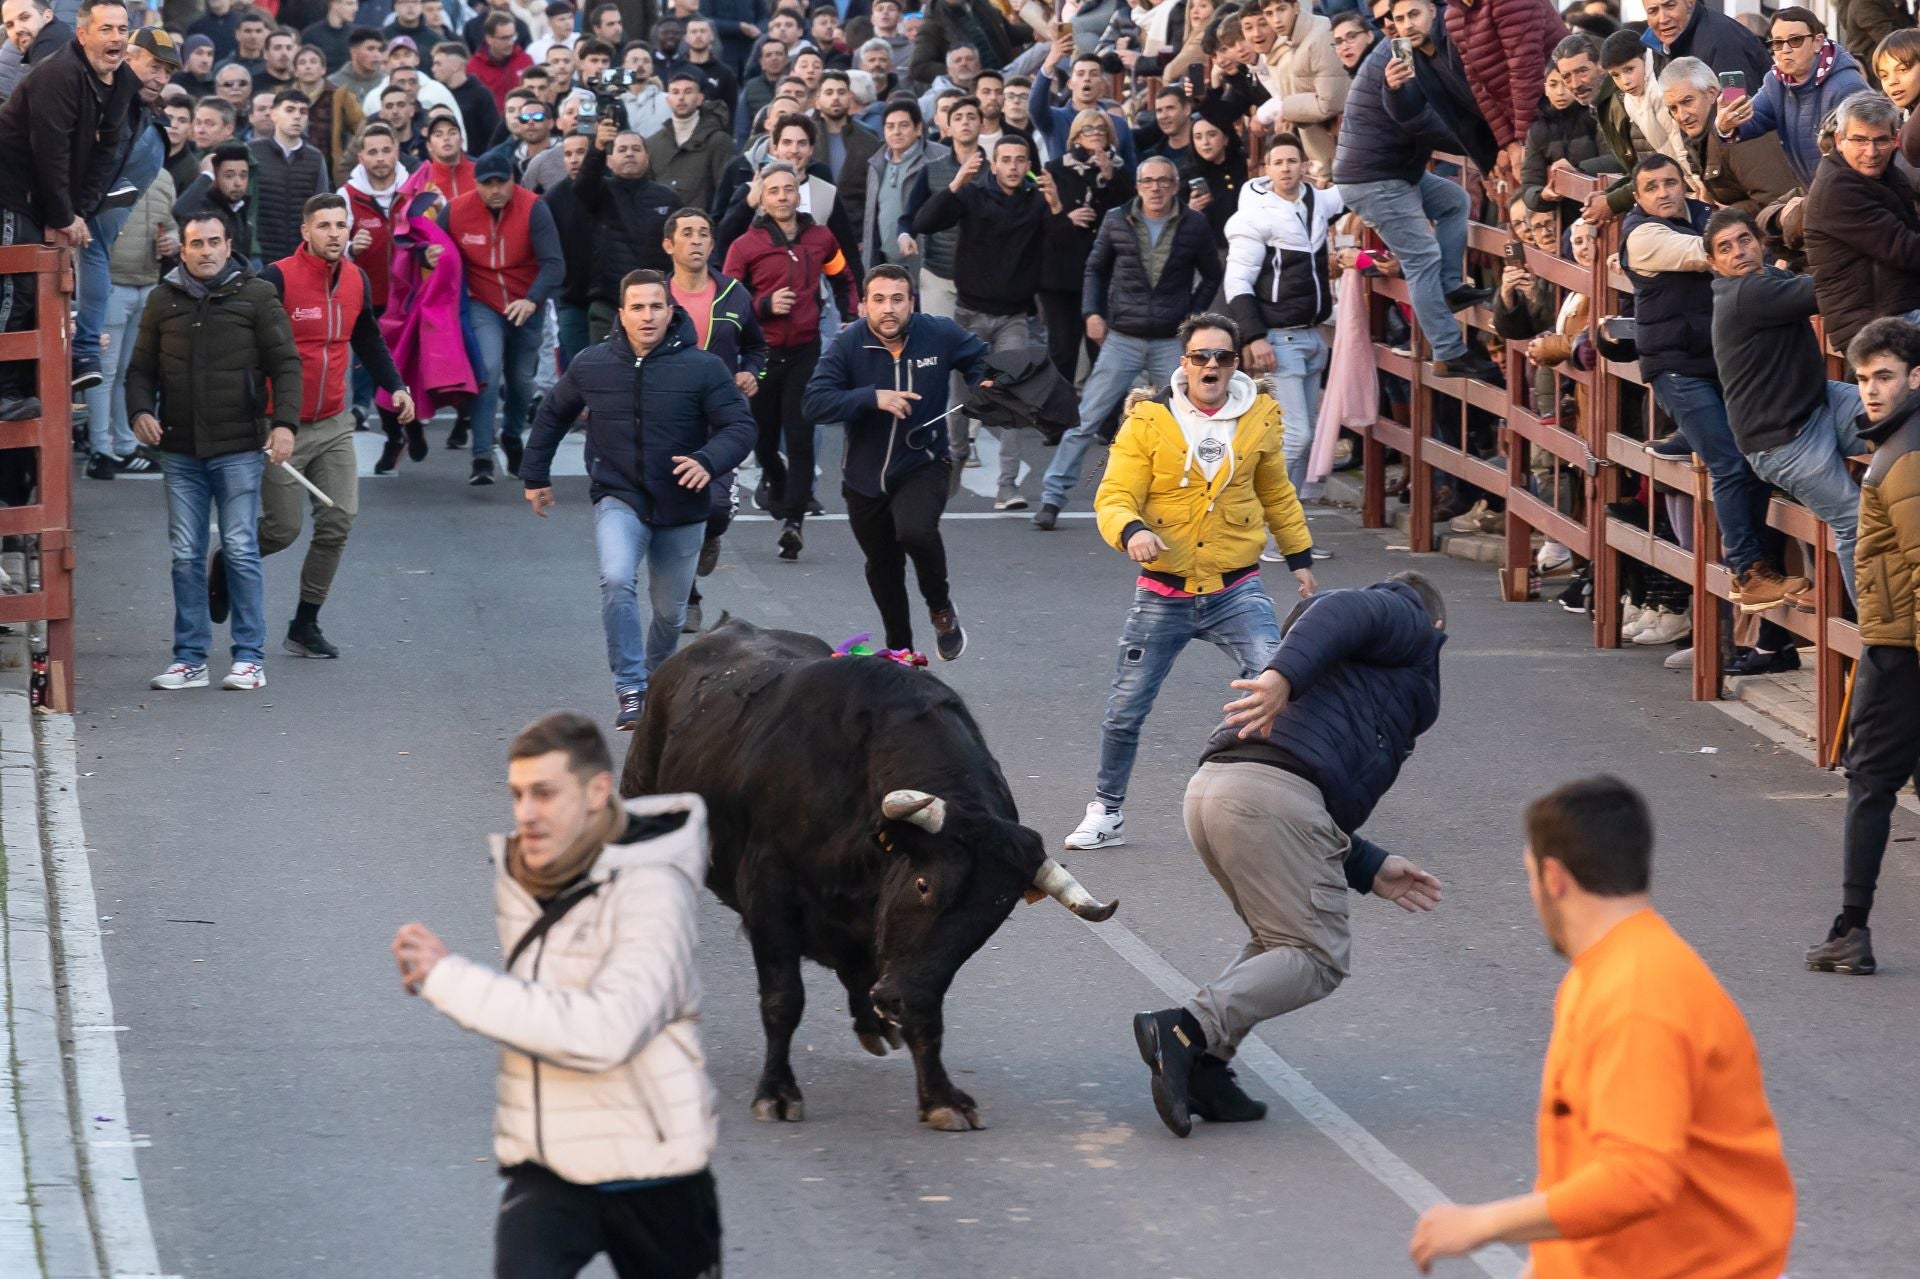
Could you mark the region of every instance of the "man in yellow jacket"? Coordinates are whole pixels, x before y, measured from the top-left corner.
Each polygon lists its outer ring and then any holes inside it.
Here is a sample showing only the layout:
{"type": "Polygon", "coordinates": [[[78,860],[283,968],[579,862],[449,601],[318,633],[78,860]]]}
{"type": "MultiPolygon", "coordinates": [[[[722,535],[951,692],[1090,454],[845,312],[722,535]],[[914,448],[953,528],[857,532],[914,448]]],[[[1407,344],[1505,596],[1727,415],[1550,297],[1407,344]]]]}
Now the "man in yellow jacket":
{"type": "Polygon", "coordinates": [[[1308,521],[1286,472],[1279,403],[1237,367],[1242,340],[1233,319],[1206,312],[1189,318],[1180,328],[1181,364],[1166,391],[1132,405],[1114,445],[1094,503],[1101,537],[1140,565],[1135,597],[1120,639],[1116,673],[1105,715],[1095,797],[1080,825],[1065,840],[1066,849],[1108,848],[1124,843],[1123,801],[1136,756],[1141,726],[1173,662],[1192,639],[1204,638],[1234,658],[1244,679],[1261,670],[1281,641],[1278,618],[1261,580],[1259,557],[1270,530],[1305,596],[1315,591],[1308,521]]]}

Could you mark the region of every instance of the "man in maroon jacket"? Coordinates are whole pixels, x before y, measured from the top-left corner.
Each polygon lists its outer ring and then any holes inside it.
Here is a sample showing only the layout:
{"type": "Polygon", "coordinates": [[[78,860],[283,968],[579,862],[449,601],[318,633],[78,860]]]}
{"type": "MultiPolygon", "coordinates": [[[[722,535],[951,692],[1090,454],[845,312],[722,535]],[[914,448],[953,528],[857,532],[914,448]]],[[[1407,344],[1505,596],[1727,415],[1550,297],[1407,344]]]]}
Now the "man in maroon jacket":
{"type": "Polygon", "coordinates": [[[1551,6],[1538,0],[1449,0],[1443,11],[1449,41],[1459,54],[1474,98],[1501,149],[1499,172],[1510,186],[1517,187],[1526,137],[1543,96],[1544,79],[1552,48],[1568,31],[1551,6]]]}
{"type": "MultiPolygon", "coordinates": [[[[348,390],[351,355],[357,355],[377,386],[389,393],[398,422],[412,422],[415,408],[375,320],[371,284],[364,269],[343,259],[350,239],[349,201],[337,193],[312,196],[304,205],[300,245],[293,254],[265,267],[260,276],[274,286],[289,316],[301,363],[302,402],[290,465],[330,500],[313,499],[315,529],[302,567],[300,601],[282,646],[290,653],[310,658],[338,658],[339,650],[324,637],[316,620],[336,574],[357,508],[357,463],[348,390]]],[[[262,485],[259,543],[262,558],[291,545],[300,535],[305,487],[283,467],[268,466],[262,485]]]]}

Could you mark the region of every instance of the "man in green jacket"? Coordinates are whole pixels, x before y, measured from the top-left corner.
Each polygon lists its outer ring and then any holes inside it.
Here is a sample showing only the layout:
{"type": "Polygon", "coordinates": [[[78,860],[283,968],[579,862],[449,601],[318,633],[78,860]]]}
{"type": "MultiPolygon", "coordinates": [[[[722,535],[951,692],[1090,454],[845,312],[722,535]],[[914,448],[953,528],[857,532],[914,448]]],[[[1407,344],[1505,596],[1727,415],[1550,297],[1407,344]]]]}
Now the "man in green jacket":
{"type": "Polygon", "coordinates": [[[223,215],[211,211],[188,214],[181,227],[181,265],[165,275],[147,301],[126,374],[126,408],[139,442],[161,449],[167,497],[175,611],[172,662],[150,685],[168,691],[207,687],[212,624],[232,616],[232,666],[221,687],[240,691],[264,688],[265,596],[257,538],[264,462],[283,463],[292,453],[301,401],[301,365],[288,316],[271,285],[254,277],[232,253],[232,230],[223,215]],[[222,545],[207,562],[209,516],[217,502],[222,545]],[[262,432],[270,410],[274,425],[262,432]]]}

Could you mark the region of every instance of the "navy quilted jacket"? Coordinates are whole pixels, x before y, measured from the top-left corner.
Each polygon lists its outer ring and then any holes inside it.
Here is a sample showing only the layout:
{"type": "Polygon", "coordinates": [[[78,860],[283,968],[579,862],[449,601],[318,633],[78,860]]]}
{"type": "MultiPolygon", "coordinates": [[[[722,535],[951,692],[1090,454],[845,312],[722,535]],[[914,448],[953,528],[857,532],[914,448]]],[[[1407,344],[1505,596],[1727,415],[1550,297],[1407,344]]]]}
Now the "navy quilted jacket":
{"type": "Polygon", "coordinates": [[[682,488],[673,477],[674,456],[694,457],[714,477],[734,470],[753,448],[757,429],[746,399],[733,381],[733,370],[711,353],[698,348],[693,320],[676,306],[666,338],[645,358],[636,358],[623,329],[616,324],[605,341],[581,351],[545,398],[525,448],[520,477],[528,489],[548,487],[553,452],[584,410],[588,415],[587,446],[592,501],[611,495],[627,503],[651,526],[673,526],[707,521],[710,508],[709,491],[682,488]]]}
{"type": "Polygon", "coordinates": [[[1286,676],[1292,693],[1268,736],[1239,741],[1234,727],[1223,724],[1208,742],[1202,761],[1234,747],[1262,743],[1286,753],[1321,791],[1330,817],[1354,842],[1345,869],[1355,891],[1368,891],[1387,852],[1356,834],[1412,752],[1416,739],[1437,720],[1440,699],[1439,656],[1444,640],[1414,589],[1400,582],[1380,582],[1362,589],[1327,591],[1305,601],[1266,668],[1286,676]]]}

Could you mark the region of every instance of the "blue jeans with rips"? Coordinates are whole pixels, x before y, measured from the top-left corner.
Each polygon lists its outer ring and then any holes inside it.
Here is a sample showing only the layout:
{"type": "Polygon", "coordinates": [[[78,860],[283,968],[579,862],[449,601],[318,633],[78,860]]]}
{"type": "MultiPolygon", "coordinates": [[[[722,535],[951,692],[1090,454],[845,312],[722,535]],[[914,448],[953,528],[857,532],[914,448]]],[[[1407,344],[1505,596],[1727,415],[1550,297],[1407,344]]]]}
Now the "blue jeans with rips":
{"type": "Polygon", "coordinates": [[[1138,586],[1118,644],[1116,671],[1103,723],[1095,796],[1112,808],[1123,803],[1137,755],[1141,727],[1177,657],[1193,639],[1202,639],[1214,645],[1238,663],[1238,677],[1249,678],[1263,668],[1281,642],[1278,618],[1258,572],[1228,589],[1211,595],[1175,599],[1138,586]]]}
{"type": "Polygon", "coordinates": [[[1793,441],[1748,455],[1748,461],[1758,478],[1783,490],[1832,528],[1843,579],[1850,598],[1856,598],[1854,549],[1857,535],[1860,486],[1848,469],[1846,458],[1869,451],[1857,433],[1857,419],[1862,411],[1861,397],[1855,384],[1829,381],[1825,402],[1812,414],[1793,441]]]}
{"type": "Polygon", "coordinates": [[[1725,563],[1737,575],[1765,559],[1766,518],[1771,490],[1756,474],[1735,443],[1720,385],[1710,379],[1667,372],[1656,375],[1653,384],[1654,395],[1708,469],[1715,514],[1721,531],[1725,563]]]}
{"type": "Polygon", "coordinates": [[[616,691],[645,690],[651,674],[677,647],[707,522],[655,527],[644,522],[630,505],[616,497],[602,497],[594,507],[603,628],[616,691]],[[651,622],[643,626],[638,598],[637,576],[643,564],[647,569],[651,622]]]}
{"type": "Polygon", "coordinates": [[[1097,440],[1100,427],[1115,406],[1122,402],[1138,375],[1144,371],[1155,389],[1168,386],[1182,354],[1177,338],[1150,339],[1135,338],[1110,329],[1081,394],[1079,424],[1062,438],[1043,477],[1042,504],[1064,509],[1067,493],[1078,483],[1086,454],[1097,440]]]}
{"type": "Polygon", "coordinates": [[[146,302],[154,286],[113,285],[109,289],[100,331],[111,339],[102,361],[103,382],[84,393],[88,414],[89,452],[123,458],[134,452],[138,443],[131,430],[125,406],[124,380],[146,302]]]}
{"type": "Polygon", "coordinates": [[[1436,359],[1453,360],[1465,356],[1468,347],[1444,295],[1462,287],[1469,204],[1462,186],[1427,172],[1417,185],[1398,180],[1340,184],[1339,191],[1347,207],[1359,214],[1400,261],[1418,323],[1436,359]]]}
{"type": "Polygon", "coordinates": [[[265,638],[264,581],[257,541],[264,453],[252,449],[206,458],[168,452],[162,460],[168,511],[174,615],[173,661],[204,665],[212,639],[207,580],[210,518],[217,508],[231,610],[230,623],[233,662],[262,662],[265,638]]]}

